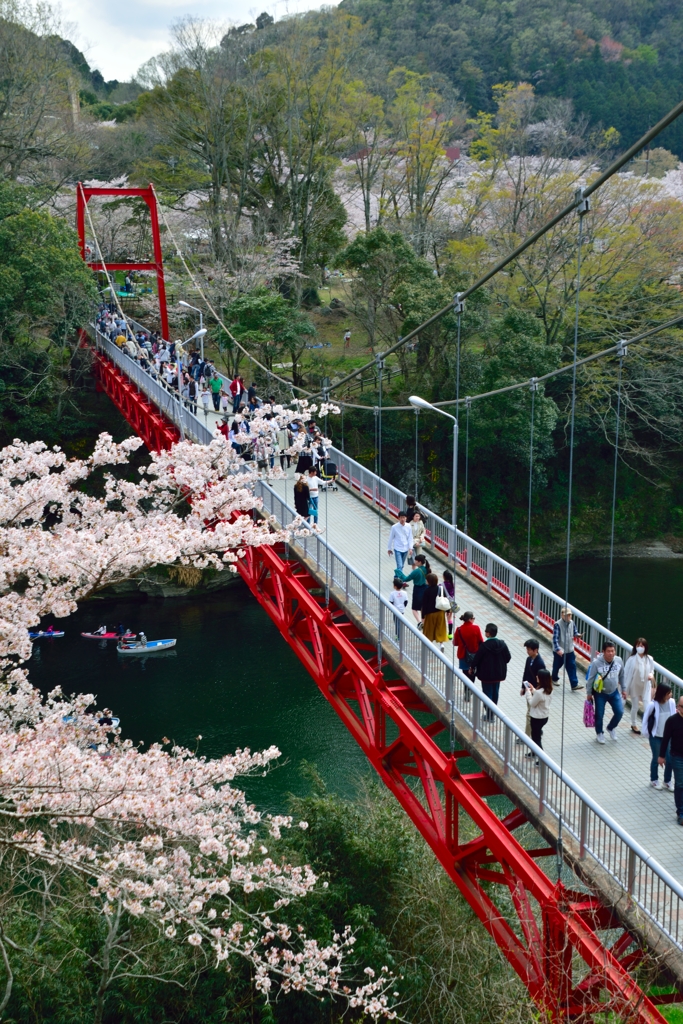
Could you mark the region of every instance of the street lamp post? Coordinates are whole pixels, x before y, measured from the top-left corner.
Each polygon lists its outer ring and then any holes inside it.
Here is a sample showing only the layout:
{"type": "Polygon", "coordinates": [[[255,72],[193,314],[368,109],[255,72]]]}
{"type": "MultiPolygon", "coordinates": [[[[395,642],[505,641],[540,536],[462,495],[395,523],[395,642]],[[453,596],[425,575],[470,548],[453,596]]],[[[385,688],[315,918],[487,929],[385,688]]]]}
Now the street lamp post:
{"type": "MultiPolygon", "coordinates": [[[[183,410],[182,393],[182,361],[180,353],[177,353],[177,366],[178,392],[180,416],[180,425],[181,439],[184,439],[183,418],[182,414],[183,410]]],[[[183,343],[183,348],[191,342],[199,338],[203,344],[203,338],[208,330],[202,328],[193,335],[193,336],[183,343]]]]}
{"type": "MultiPolygon", "coordinates": [[[[452,487],[452,520],[454,533],[453,538],[453,553],[454,571],[457,567],[457,484],[458,462],[458,421],[456,417],[435,406],[418,396],[411,396],[408,401],[416,409],[422,409],[437,413],[450,419],[453,423],[453,456],[452,487]]],[[[457,574],[454,572],[454,588],[457,574]]]]}
{"type": "Polygon", "coordinates": [[[179,300],[178,305],[182,307],[190,309],[199,313],[200,321],[200,330],[192,338],[201,338],[201,351],[202,363],[204,360],[204,344],[203,339],[207,331],[203,329],[203,314],[202,310],[189,304],[183,300],[179,300]]]}

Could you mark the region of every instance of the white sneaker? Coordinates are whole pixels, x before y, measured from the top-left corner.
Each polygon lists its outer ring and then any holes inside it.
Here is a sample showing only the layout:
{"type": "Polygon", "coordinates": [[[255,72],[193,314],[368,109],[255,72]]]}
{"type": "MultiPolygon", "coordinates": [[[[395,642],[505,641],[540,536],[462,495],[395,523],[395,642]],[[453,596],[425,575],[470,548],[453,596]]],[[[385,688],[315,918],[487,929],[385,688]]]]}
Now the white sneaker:
{"type": "Polygon", "coordinates": [[[663,788],[662,782],[660,780],[651,781],[650,785],[653,789],[660,790],[663,788]]]}
{"type": "MultiPolygon", "coordinates": [[[[675,783],[672,781],[668,781],[670,782],[665,783],[665,788],[672,792],[675,790],[675,783]]],[[[662,788],[661,786],[658,788],[662,788]]]]}
{"type": "Polygon", "coordinates": [[[617,742],[618,738],[616,733],[616,729],[610,730],[608,728],[607,732],[610,737],[612,741],[617,742]]]}
{"type": "Polygon", "coordinates": [[[605,738],[604,733],[601,733],[596,735],[597,742],[603,744],[605,744],[605,738]]]}

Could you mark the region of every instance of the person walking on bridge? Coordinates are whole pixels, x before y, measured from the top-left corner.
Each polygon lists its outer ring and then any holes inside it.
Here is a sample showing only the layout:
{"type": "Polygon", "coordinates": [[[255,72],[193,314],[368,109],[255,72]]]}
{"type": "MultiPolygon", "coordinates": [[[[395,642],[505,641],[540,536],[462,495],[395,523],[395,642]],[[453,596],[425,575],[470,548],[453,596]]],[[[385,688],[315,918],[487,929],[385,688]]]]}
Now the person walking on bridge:
{"type": "Polygon", "coordinates": [[[475,655],[484,641],[480,627],[474,623],[474,613],[466,610],[460,617],[462,625],[457,628],[453,637],[453,643],[457,648],[458,665],[462,672],[469,674],[475,655]]]}
{"type": "MultiPolygon", "coordinates": [[[[506,678],[507,666],[511,658],[510,652],[505,642],[497,637],[498,629],[497,625],[490,623],[485,627],[485,634],[487,638],[477,651],[474,657],[470,672],[471,676],[479,678],[484,693],[494,704],[498,705],[500,682],[506,678]]],[[[491,710],[487,708],[485,720],[490,722],[494,719],[491,710]]]]}
{"type": "Polygon", "coordinates": [[[427,587],[427,575],[431,572],[431,568],[425,556],[421,554],[415,557],[415,566],[409,575],[405,575],[402,570],[396,568],[395,577],[404,582],[413,582],[413,587],[411,609],[420,629],[423,597],[427,587]]]}
{"type": "Polygon", "coordinates": [[[678,700],[676,707],[676,714],[670,716],[665,724],[658,760],[658,765],[666,766],[667,754],[669,754],[674,776],[674,797],[678,824],[683,827],[683,695],[678,700]]]}
{"type": "Polygon", "coordinates": [[[585,688],[578,681],[576,666],[576,657],[574,649],[574,641],[580,634],[574,622],[572,609],[567,605],[561,609],[560,619],[555,621],[553,629],[553,656],[552,679],[556,684],[559,680],[559,670],[564,664],[569,678],[572,692],[585,688]]]}
{"type": "Polygon", "coordinates": [[[654,662],[648,651],[648,644],[646,638],[640,637],[632,649],[631,656],[627,659],[624,669],[624,678],[625,690],[631,701],[631,729],[634,734],[640,734],[637,716],[641,700],[644,708],[649,704],[655,679],[654,672],[654,662]]]}
{"type": "Polygon", "coordinates": [[[407,523],[407,515],[405,511],[399,512],[399,521],[392,526],[390,533],[388,545],[388,552],[389,556],[394,555],[397,569],[402,571],[406,558],[413,553],[413,536],[411,528],[407,523]]]}
{"type": "MultiPolygon", "coordinates": [[[[664,730],[666,723],[671,716],[676,714],[676,705],[671,695],[673,691],[668,683],[658,683],[654,697],[649,703],[645,710],[643,717],[643,734],[648,738],[652,755],[650,770],[651,779],[650,784],[652,788],[659,790],[663,788],[658,775],[658,762],[664,730]]],[[[676,788],[671,780],[673,772],[669,748],[666,759],[664,771],[664,786],[672,791],[676,788]]]]}
{"type": "Polygon", "coordinates": [[[422,607],[423,635],[432,642],[439,644],[443,652],[445,642],[448,638],[446,624],[446,611],[437,607],[438,599],[445,597],[445,592],[442,586],[439,586],[438,577],[435,573],[429,573],[426,578],[427,586],[423,594],[422,607]]]}
{"type": "Polygon", "coordinates": [[[589,668],[586,679],[587,691],[587,699],[595,703],[595,728],[597,743],[605,744],[605,737],[603,729],[603,721],[607,703],[611,706],[613,714],[607,729],[607,733],[613,741],[617,740],[616,730],[623,715],[625,697],[624,682],[624,666],[621,658],[616,655],[615,643],[607,640],[603,645],[602,653],[593,660],[589,668]]]}
{"type": "MultiPolygon", "coordinates": [[[[536,745],[542,749],[542,736],[543,728],[547,724],[553,692],[553,688],[551,676],[547,669],[543,668],[538,670],[536,682],[527,684],[526,697],[530,718],[531,738],[536,745]]],[[[536,757],[535,765],[539,766],[539,761],[536,757]]]]}

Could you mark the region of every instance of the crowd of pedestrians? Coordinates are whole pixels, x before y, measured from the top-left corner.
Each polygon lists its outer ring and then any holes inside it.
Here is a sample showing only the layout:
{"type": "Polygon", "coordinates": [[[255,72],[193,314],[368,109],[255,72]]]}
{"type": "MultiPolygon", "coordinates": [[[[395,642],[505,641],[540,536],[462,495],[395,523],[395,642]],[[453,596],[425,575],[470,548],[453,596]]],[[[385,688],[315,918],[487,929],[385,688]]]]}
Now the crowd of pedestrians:
{"type": "MultiPolygon", "coordinates": [[[[564,606],[553,625],[552,642],[553,661],[550,670],[541,655],[539,641],[531,637],[524,642],[526,657],[522,674],[520,694],[526,701],[525,733],[543,750],[543,732],[551,713],[554,692],[563,673],[572,692],[586,690],[585,704],[589,706],[589,719],[597,744],[618,743],[618,727],[623,718],[626,701],[630,701],[630,731],[647,739],[651,750],[650,784],[653,789],[674,792],[677,822],[683,826],[683,696],[675,703],[670,685],[656,682],[654,662],[645,637],[638,637],[626,662],[617,653],[615,644],[608,640],[590,662],[585,674],[585,684],[579,680],[576,644],[582,638],[569,606],[564,606]],[[663,767],[663,781],[658,777],[663,767]]],[[[421,550],[425,537],[424,521],[410,496],[389,534],[388,553],[395,561],[395,574],[388,600],[398,614],[405,614],[409,600],[413,616],[424,636],[444,650],[446,641],[453,640],[459,670],[473,682],[477,681],[493,705],[499,702],[501,684],[506,680],[511,654],[495,623],[486,623],[483,634],[471,610],[461,613],[459,626],[453,630],[453,615],[456,608],[452,571],[444,570],[440,579],[421,550]],[[410,599],[406,592],[409,583],[413,585],[410,599]]],[[[484,721],[492,721],[493,711],[487,704],[484,721]]],[[[526,756],[538,760],[531,749],[526,756]]],[[[464,701],[472,699],[466,688],[464,701]]]]}

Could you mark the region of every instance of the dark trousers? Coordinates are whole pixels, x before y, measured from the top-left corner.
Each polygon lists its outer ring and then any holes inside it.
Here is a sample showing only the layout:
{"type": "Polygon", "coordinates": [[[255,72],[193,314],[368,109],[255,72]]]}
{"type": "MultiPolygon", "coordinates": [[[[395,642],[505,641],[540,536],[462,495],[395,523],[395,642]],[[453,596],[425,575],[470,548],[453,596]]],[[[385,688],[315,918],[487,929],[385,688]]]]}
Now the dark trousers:
{"type": "Polygon", "coordinates": [[[552,680],[557,682],[559,678],[559,671],[563,664],[565,665],[572,689],[575,689],[578,685],[578,680],[576,668],[576,657],[574,652],[570,652],[564,655],[560,655],[555,652],[553,656],[552,680]]]}
{"type": "Polygon", "coordinates": [[[216,393],[217,392],[212,392],[212,397],[214,409],[217,413],[220,408],[220,392],[216,393]]]}
{"type": "MultiPolygon", "coordinates": [[[[659,768],[658,761],[662,738],[649,736],[649,742],[652,755],[650,769],[651,781],[656,782],[658,779],[658,772],[659,768]]],[[[670,745],[667,750],[666,762],[664,768],[664,784],[668,783],[671,780],[672,772],[670,745]]]]}
{"type": "Polygon", "coordinates": [[[548,720],[547,717],[542,719],[530,717],[531,735],[532,740],[542,749],[542,732],[544,727],[548,720]]]}
{"type": "Polygon", "coordinates": [[[674,780],[674,797],[677,816],[683,819],[683,757],[675,755],[671,755],[671,762],[673,770],[674,780]]]}
{"type": "MultiPolygon", "coordinates": [[[[494,704],[498,705],[499,695],[500,681],[482,681],[481,682],[483,692],[494,704]]],[[[486,712],[486,721],[493,721],[493,714],[487,707],[486,712]]]]}

